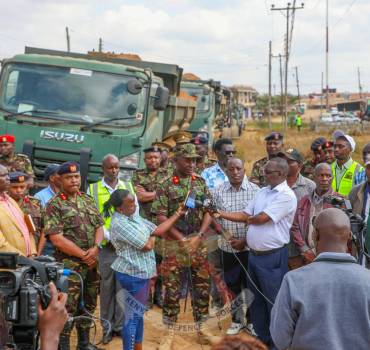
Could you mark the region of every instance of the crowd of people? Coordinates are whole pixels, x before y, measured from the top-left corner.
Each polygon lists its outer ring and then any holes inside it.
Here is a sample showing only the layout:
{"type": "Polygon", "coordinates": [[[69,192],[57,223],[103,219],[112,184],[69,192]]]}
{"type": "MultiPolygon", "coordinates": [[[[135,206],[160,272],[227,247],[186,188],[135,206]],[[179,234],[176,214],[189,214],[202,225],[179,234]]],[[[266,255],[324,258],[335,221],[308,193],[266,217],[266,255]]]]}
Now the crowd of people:
{"type": "MultiPolygon", "coordinates": [[[[73,161],[47,165],[43,175],[47,187],[35,193],[35,176],[30,160],[24,155],[14,152],[15,135],[0,135],[0,252],[14,252],[29,257],[49,255],[80,275],[82,280],[76,275],[69,276],[69,290],[65,304],[68,312],[77,321],[66,323],[59,337],[59,350],[69,350],[72,327],[77,326],[77,350],[99,349],[90,340],[91,319],[85,316],[94,314],[100,294],[100,313],[104,344],[108,344],[115,336],[122,337],[123,349],[141,350],[144,330],[144,313],[155,304],[162,310],[163,323],[170,330],[160,346],[170,348],[173,326],[178,322],[181,299],[190,298],[199,344],[213,343],[214,339],[204,326],[210,317],[216,317],[224,306],[242,297],[242,305],[231,309],[231,324],[225,332],[235,344],[243,342],[244,332],[252,336],[246,349],[343,349],[352,346],[357,349],[368,349],[370,329],[369,301],[370,279],[367,269],[355,263],[361,248],[370,251],[370,233],[365,231],[363,248],[352,242],[349,219],[337,203],[348,198],[355,214],[360,215],[364,223],[368,223],[370,204],[370,143],[363,148],[363,166],[351,158],[356,146],[354,138],[338,130],[330,141],[320,136],[311,145],[312,155],[306,160],[297,149],[285,147],[283,135],[277,131],[266,135],[266,157],[255,162],[250,176],[246,175],[244,161],[236,157],[235,147],[231,139],[218,139],[213,146],[215,160],[208,156],[208,139],[201,134],[193,138],[181,131],[169,141],[157,142],[143,151],[145,168],[136,171],[130,181],[121,180],[119,158],[111,153],[102,159],[102,179],[88,186],[86,193],[81,192],[81,177],[78,163],[73,161]],[[346,335],[346,329],[361,321],[352,336],[346,335]],[[245,299],[244,290],[249,290],[253,296],[252,300],[245,299]],[[324,342],[320,332],[326,332],[324,342]]],[[[228,349],[223,340],[214,349],[228,349]]],[[[3,331],[6,327],[2,319],[0,326],[3,331]]]]}

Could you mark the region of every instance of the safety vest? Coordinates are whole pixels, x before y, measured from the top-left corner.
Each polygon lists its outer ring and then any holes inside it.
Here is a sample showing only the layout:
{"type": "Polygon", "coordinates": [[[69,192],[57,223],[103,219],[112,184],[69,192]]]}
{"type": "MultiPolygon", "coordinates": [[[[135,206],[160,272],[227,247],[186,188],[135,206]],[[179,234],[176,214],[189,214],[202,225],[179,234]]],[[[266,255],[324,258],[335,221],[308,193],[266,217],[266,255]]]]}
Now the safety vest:
{"type": "MultiPolygon", "coordinates": [[[[108,201],[110,197],[110,194],[107,188],[103,185],[101,180],[95,183],[91,184],[90,184],[89,188],[90,196],[94,198],[95,203],[101,214],[103,213],[103,209],[104,203],[108,201]]],[[[135,194],[133,186],[131,182],[124,182],[119,180],[118,185],[116,189],[118,189],[129,190],[131,194],[135,194]]],[[[111,220],[111,217],[106,217],[108,218],[104,218],[104,225],[106,229],[109,229],[111,220]]]]}
{"type": "Polygon", "coordinates": [[[331,167],[332,167],[333,180],[332,181],[332,189],[343,196],[347,196],[351,191],[354,185],[355,173],[357,167],[360,166],[356,161],[353,161],[349,168],[346,170],[341,179],[339,184],[337,184],[336,168],[337,162],[332,163],[331,167]]]}

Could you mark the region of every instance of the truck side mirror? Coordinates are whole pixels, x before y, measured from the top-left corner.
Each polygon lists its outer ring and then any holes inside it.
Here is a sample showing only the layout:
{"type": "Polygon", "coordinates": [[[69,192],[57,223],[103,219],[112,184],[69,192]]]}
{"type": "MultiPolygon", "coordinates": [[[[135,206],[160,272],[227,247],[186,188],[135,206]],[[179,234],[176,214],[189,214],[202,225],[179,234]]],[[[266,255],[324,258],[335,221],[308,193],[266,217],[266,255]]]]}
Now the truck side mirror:
{"type": "Polygon", "coordinates": [[[143,87],[141,82],[139,80],[135,79],[132,79],[127,82],[127,90],[130,94],[135,95],[141,93],[143,87]]]}
{"type": "Polygon", "coordinates": [[[164,111],[166,108],[169,102],[169,89],[165,87],[161,87],[161,86],[156,89],[156,93],[154,103],[154,109],[160,111],[164,111]]]}

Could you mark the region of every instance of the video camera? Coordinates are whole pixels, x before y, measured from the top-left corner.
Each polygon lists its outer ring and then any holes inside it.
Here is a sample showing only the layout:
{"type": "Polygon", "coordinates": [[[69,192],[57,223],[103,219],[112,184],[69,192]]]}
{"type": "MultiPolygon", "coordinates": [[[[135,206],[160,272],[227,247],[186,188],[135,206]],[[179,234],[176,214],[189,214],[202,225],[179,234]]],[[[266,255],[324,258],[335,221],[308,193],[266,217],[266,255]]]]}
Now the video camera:
{"type": "Polygon", "coordinates": [[[330,204],[335,207],[345,212],[349,219],[350,223],[353,240],[355,244],[358,251],[358,262],[362,264],[363,256],[365,256],[370,260],[370,256],[364,251],[364,236],[366,232],[366,224],[361,216],[361,215],[353,213],[351,204],[349,200],[342,197],[331,195],[324,199],[325,202],[330,204]]]}
{"type": "Polygon", "coordinates": [[[38,302],[40,302],[43,309],[47,308],[51,299],[49,283],[53,281],[58,290],[62,292],[68,292],[68,280],[69,270],[63,269],[63,264],[56,262],[54,258],[47,256],[43,256],[31,259],[21,256],[16,253],[0,253],[0,294],[3,299],[3,314],[6,320],[12,324],[10,332],[17,349],[31,350],[37,348],[38,340],[38,332],[37,328],[38,314],[38,302]]]}

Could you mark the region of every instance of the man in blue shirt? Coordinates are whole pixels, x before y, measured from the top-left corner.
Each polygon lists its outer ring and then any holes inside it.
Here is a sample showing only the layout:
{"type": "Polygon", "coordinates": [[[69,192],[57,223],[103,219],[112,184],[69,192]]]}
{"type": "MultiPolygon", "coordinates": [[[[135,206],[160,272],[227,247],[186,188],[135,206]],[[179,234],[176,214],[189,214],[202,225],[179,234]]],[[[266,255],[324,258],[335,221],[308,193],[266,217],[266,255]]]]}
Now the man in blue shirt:
{"type": "MultiPolygon", "coordinates": [[[[60,183],[59,176],[57,173],[59,166],[58,164],[49,164],[45,170],[44,175],[44,180],[48,182],[48,186],[35,194],[35,198],[39,199],[41,203],[42,208],[45,208],[50,199],[57,193],[59,192],[60,188],[60,183]]],[[[40,244],[46,240],[45,246],[42,252],[42,255],[48,255],[53,256],[55,249],[50,240],[47,240],[42,232],[40,239],[40,244]]]]}
{"type": "Polygon", "coordinates": [[[233,158],[236,152],[232,143],[232,140],[225,138],[217,140],[214,146],[214,151],[216,155],[218,161],[214,166],[207,168],[203,171],[201,175],[206,182],[207,186],[211,191],[228,180],[225,172],[227,165],[227,161],[231,158],[233,158]]]}

